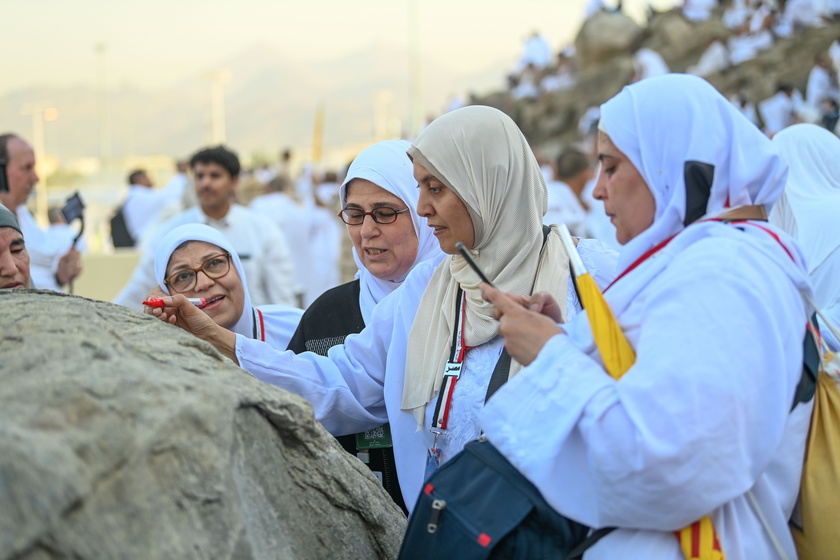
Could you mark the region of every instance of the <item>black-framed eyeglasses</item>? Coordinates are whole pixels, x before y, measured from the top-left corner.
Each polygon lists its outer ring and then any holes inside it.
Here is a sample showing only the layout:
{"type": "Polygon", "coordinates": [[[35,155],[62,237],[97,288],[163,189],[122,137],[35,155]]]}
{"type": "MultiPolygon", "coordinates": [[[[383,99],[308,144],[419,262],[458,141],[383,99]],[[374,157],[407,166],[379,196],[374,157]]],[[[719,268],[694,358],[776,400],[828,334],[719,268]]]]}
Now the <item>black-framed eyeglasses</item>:
{"type": "Polygon", "coordinates": [[[193,289],[197,282],[197,273],[203,271],[208,278],[213,279],[221,278],[229,272],[231,257],[229,253],[222,253],[210,257],[202,263],[200,267],[193,269],[182,269],[165,279],[165,283],[173,292],[181,293],[193,289]]]}
{"type": "Polygon", "coordinates": [[[380,207],[369,212],[365,212],[359,209],[351,208],[343,208],[337,215],[348,225],[362,225],[366,216],[370,215],[374,221],[379,224],[389,224],[395,222],[398,215],[408,211],[408,208],[397,210],[387,207],[380,207]]]}

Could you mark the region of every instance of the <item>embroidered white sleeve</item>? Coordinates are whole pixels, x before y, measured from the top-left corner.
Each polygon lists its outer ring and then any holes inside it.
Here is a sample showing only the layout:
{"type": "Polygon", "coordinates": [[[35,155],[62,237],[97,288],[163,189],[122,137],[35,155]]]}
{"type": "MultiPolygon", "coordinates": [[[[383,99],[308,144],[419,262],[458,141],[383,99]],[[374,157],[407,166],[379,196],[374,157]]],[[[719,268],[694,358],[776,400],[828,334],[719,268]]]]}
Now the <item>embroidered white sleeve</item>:
{"type": "Polygon", "coordinates": [[[450,459],[464,448],[467,443],[478,438],[481,432],[478,421],[479,414],[484,407],[484,401],[491,377],[502,351],[504,340],[500,337],[496,337],[487,343],[468,350],[464,361],[465,367],[456,385],[451,406],[447,432],[441,435],[439,442],[443,461],[450,459]]]}

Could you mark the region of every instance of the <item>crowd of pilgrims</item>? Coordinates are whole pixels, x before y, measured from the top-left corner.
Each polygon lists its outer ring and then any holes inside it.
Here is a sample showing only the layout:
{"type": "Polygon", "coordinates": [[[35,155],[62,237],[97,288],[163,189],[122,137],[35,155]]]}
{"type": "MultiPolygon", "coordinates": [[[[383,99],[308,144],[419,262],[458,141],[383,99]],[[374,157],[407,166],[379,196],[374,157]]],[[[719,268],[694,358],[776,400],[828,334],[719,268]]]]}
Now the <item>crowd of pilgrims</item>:
{"type": "MultiPolygon", "coordinates": [[[[836,21],[840,14],[840,0],[684,0],[678,9],[689,25],[698,25],[711,18],[720,18],[726,33],[709,39],[702,54],[685,72],[703,77],[727,70],[754,58],[780,40],[801,36],[807,29],[821,27],[836,21]]],[[[770,136],[790,125],[799,122],[809,122],[821,125],[835,132],[840,114],[840,91],[837,78],[840,67],[840,38],[815,57],[804,94],[789,83],[779,83],[773,96],[766,99],[752,99],[748,93],[749,83],[737,82],[731,91],[724,92],[747,117],[770,136]]],[[[539,32],[535,32],[525,42],[521,56],[507,78],[510,97],[519,100],[533,100],[575,87],[577,83],[577,59],[574,45],[567,45],[556,52],[539,32]]],[[[668,73],[671,69],[660,53],[650,48],[641,47],[633,55],[634,72],[630,82],[668,73]]],[[[590,0],[585,15],[587,19],[600,12],[621,12],[621,2],[612,8],[602,0],[590,0]]],[[[592,124],[597,121],[598,107],[593,107],[580,118],[579,131],[584,135],[592,131],[592,124]]],[[[452,107],[461,104],[456,96],[451,102],[452,107]]],[[[650,19],[658,15],[651,10],[650,19]]]]}
{"type": "MultiPolygon", "coordinates": [[[[466,106],[437,117],[412,140],[378,141],[357,155],[341,178],[313,190],[311,178],[292,182],[286,169],[274,170],[269,193],[253,199],[248,208],[232,201],[241,171],[235,154],[223,146],[201,150],[190,159],[196,204],[141,235],[144,254],[132,280],[117,299],[201,337],[259,380],[307,398],[320,422],[350,452],[369,464],[395,502],[409,514],[422,488],[431,456],[443,464],[482,433],[534,484],[557,511],[590,527],[618,527],[587,552],[585,558],[683,558],[673,532],[709,514],[728,560],[774,557],[773,533],[790,558],[796,556],[787,524],[796,503],[812,401],[791,407],[802,370],[804,332],[815,301],[825,315],[840,323],[840,233],[835,215],[840,203],[840,139],[823,127],[796,123],[769,138],[703,78],[669,73],[629,85],[599,108],[595,169],[585,151],[565,149],[550,170],[541,165],[515,123],[501,111],[485,106],[466,106]],[[607,374],[570,271],[570,258],[557,229],[562,222],[574,232],[577,254],[600,287],[638,358],[620,383],[607,374]],[[311,227],[305,218],[317,209],[344,222],[358,270],[352,282],[324,287],[319,265],[335,256],[293,236],[311,227]],[[461,371],[447,406],[448,429],[433,430],[444,370],[455,363],[461,371]],[[485,402],[489,380],[505,353],[508,381],[485,402]],[[483,284],[455,247],[461,241],[494,287],[483,284]],[[166,308],[141,306],[146,297],[163,297],[166,308]],[[204,298],[208,304],[200,309],[186,298],[204,298]],[[300,286],[321,290],[312,300],[300,286]],[[746,497],[763,513],[764,527],[746,497]]],[[[0,231],[22,231],[11,212],[0,213],[0,231]]]]}

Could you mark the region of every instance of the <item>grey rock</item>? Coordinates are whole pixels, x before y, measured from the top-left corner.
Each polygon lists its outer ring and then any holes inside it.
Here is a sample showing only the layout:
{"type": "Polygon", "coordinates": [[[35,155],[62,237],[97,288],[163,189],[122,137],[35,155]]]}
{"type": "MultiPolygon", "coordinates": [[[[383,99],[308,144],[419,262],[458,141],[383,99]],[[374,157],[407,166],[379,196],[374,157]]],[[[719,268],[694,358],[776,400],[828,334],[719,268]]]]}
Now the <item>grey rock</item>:
{"type": "Polygon", "coordinates": [[[728,70],[708,77],[709,81],[724,93],[731,91],[735,84],[742,80],[746,85],[746,91],[751,99],[756,103],[771,96],[775,93],[778,84],[785,82],[791,84],[805,94],[808,76],[814,65],[815,57],[819,54],[825,54],[832,41],[840,37],[840,21],[836,21],[824,27],[807,29],[795,36],[777,41],[772,48],[762,52],[754,58],[728,70]]]}
{"type": "Polygon", "coordinates": [[[343,451],[314,418],[310,406],[301,398],[256,380],[203,342],[176,327],[119,306],[51,292],[1,290],[2,330],[0,337],[0,560],[95,559],[252,559],[396,558],[407,520],[363,464],[343,451]]]}
{"type": "Polygon", "coordinates": [[[669,66],[672,71],[683,72],[690,66],[696,63],[702,53],[714,39],[726,40],[731,32],[724,26],[720,17],[714,17],[702,22],[689,22],[682,15],[681,10],[677,9],[657,14],[651,21],[645,33],[646,37],[642,45],[659,53],[669,66]]]}
{"type": "Polygon", "coordinates": [[[637,23],[627,16],[621,13],[612,13],[601,11],[595,14],[584,22],[575,40],[575,47],[581,69],[588,68],[607,61],[614,56],[621,53],[634,51],[643,36],[644,31],[637,23]]]}

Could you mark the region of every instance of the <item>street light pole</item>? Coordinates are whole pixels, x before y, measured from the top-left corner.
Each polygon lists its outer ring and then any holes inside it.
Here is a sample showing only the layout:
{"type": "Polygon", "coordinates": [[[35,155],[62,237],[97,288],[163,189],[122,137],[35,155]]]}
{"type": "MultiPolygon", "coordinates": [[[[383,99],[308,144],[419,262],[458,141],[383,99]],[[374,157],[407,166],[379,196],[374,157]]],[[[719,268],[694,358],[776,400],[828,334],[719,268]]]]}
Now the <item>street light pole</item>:
{"type": "Polygon", "coordinates": [[[321,162],[323,151],[323,141],[325,112],[325,105],[322,103],[317,106],[314,123],[313,134],[312,159],[313,165],[317,168],[321,162]]]}
{"type": "Polygon", "coordinates": [[[374,137],[376,141],[384,140],[392,136],[391,128],[392,124],[390,106],[393,99],[393,93],[389,90],[380,90],[375,94],[374,111],[374,137]]]}
{"type": "Polygon", "coordinates": [[[103,43],[99,43],[95,45],[94,50],[98,58],[97,79],[98,85],[97,108],[99,124],[99,151],[100,161],[103,162],[110,159],[111,155],[111,148],[110,127],[107,86],[106,65],[107,44],[103,43]]]}
{"type": "Polygon", "coordinates": [[[211,81],[211,110],[212,140],[214,144],[224,144],[226,139],[226,129],[224,99],[224,84],[230,81],[231,77],[231,73],[227,70],[219,70],[212,73],[210,77],[211,81]]]}
{"type": "Polygon", "coordinates": [[[417,10],[417,0],[407,0],[409,49],[409,90],[410,110],[409,121],[411,129],[410,136],[414,136],[419,132],[422,122],[423,109],[420,72],[419,21],[417,10]]]}
{"type": "Polygon", "coordinates": [[[56,120],[58,113],[56,109],[50,106],[48,101],[25,103],[21,109],[21,114],[32,116],[32,144],[36,159],[36,172],[39,177],[39,184],[36,190],[36,219],[42,224],[48,224],[48,203],[45,141],[44,122],[56,120]]]}

